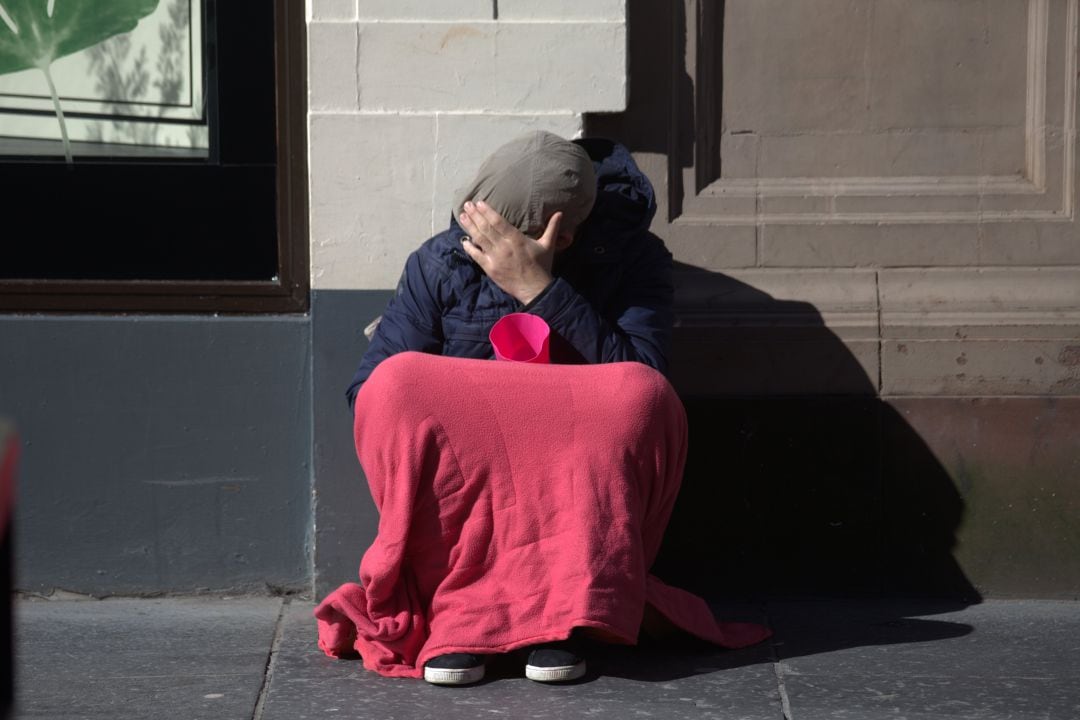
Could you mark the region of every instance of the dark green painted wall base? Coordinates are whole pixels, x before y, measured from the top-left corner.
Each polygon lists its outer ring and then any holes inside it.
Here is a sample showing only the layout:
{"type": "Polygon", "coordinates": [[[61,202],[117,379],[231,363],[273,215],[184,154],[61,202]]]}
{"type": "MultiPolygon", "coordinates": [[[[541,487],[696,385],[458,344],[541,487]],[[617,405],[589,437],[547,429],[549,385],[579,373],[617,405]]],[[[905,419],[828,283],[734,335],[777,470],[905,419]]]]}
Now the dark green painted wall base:
{"type": "Polygon", "coordinates": [[[393,293],[389,291],[315,291],[312,297],[313,365],[314,483],[314,584],[319,598],[343,582],[357,582],[360,557],[374,539],[379,518],[355,453],[352,435],[352,417],[345,399],[345,391],[368,344],[361,331],[381,313],[393,293]]]}
{"type": "MultiPolygon", "coordinates": [[[[17,420],[23,440],[15,539],[17,587],[43,593],[55,588],[98,594],[188,592],[203,589],[308,589],[313,584],[318,595],[357,577],[358,561],[376,533],[378,519],[354,452],[344,390],[367,344],[361,329],[383,310],[390,291],[314,291],[310,316],[264,318],[0,317],[0,413],[17,420]]],[[[1080,590],[1080,398],[903,398],[884,401],[867,395],[685,398],[691,422],[690,457],[682,492],[656,570],[670,581],[710,595],[777,593],[897,593],[1075,598],[1080,590]]]]}
{"type": "Polygon", "coordinates": [[[44,593],[57,589],[98,595],[209,590],[295,590],[309,587],[310,448],[311,442],[310,339],[308,318],[119,317],[85,315],[0,317],[0,414],[15,421],[23,444],[18,476],[15,523],[16,588],[44,593]]]}

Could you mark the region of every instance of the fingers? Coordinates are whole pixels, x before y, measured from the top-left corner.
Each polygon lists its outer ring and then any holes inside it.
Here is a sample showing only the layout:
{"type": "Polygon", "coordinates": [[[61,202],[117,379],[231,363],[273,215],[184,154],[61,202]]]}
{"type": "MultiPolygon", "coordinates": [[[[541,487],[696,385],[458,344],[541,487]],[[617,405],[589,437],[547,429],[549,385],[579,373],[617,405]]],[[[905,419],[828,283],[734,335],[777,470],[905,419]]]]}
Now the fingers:
{"type": "Polygon", "coordinates": [[[499,213],[483,201],[478,201],[475,206],[481,216],[479,220],[487,227],[501,235],[509,234],[513,228],[499,213]]]}
{"type": "Polygon", "coordinates": [[[497,242],[501,239],[511,239],[517,237],[523,237],[518,229],[507,221],[499,212],[483,201],[478,201],[474,203],[470,201],[464,204],[462,216],[462,223],[463,227],[468,224],[474,235],[493,242],[497,242]]]}
{"type": "MultiPolygon", "coordinates": [[[[472,202],[468,201],[463,204],[463,211],[459,217],[460,226],[468,233],[470,242],[481,252],[489,252],[508,241],[512,244],[519,244],[523,241],[530,240],[489,205],[483,201],[472,202]]],[[[535,240],[547,251],[555,246],[564,213],[556,212],[548,221],[543,235],[535,240]]]]}
{"type": "Polygon", "coordinates": [[[542,236],[536,241],[548,251],[553,247],[558,236],[562,218],[563,216],[562,212],[557,212],[552,215],[542,236]]]}
{"type": "Polygon", "coordinates": [[[462,227],[468,234],[463,240],[463,246],[467,251],[472,250],[481,253],[485,252],[483,243],[487,239],[482,237],[482,232],[473,221],[467,211],[460,215],[459,221],[462,227]]]}
{"type": "Polygon", "coordinates": [[[459,218],[461,226],[468,234],[470,242],[481,252],[489,251],[500,239],[498,235],[492,231],[486,220],[481,216],[473,203],[465,203],[465,210],[459,218]]]}
{"type": "Polygon", "coordinates": [[[461,241],[463,251],[472,259],[480,265],[486,257],[483,250],[475,242],[472,238],[465,236],[461,241]]]}
{"type": "MultiPolygon", "coordinates": [[[[462,215],[462,220],[466,228],[475,236],[486,238],[490,236],[494,239],[495,232],[490,222],[487,217],[480,208],[480,204],[475,204],[467,201],[464,205],[464,211],[462,215]]],[[[485,203],[483,207],[487,207],[485,203]]]]}

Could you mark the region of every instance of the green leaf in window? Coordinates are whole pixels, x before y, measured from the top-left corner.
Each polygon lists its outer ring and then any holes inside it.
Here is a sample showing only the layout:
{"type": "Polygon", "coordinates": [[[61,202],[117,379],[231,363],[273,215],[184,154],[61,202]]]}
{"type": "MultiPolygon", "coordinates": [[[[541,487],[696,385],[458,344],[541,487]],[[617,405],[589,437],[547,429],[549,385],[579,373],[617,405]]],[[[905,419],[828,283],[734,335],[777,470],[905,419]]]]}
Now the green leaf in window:
{"type": "Polygon", "coordinates": [[[133,30],[141,19],[155,10],[160,0],[0,0],[0,75],[37,67],[45,74],[60,124],[67,160],[71,162],[70,146],[59,101],[49,68],[55,60],[91,47],[113,36],[133,30]]]}

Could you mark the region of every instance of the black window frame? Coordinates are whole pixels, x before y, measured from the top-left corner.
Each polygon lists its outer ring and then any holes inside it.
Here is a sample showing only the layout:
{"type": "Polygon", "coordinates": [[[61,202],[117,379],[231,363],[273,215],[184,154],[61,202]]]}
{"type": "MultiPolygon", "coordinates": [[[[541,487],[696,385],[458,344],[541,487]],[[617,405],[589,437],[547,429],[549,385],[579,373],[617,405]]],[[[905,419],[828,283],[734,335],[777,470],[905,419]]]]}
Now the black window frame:
{"type": "MultiPolygon", "coordinates": [[[[303,0],[207,0],[207,25],[219,38],[207,60],[216,70],[219,103],[207,110],[220,130],[220,153],[210,132],[212,161],[77,158],[72,169],[60,158],[0,159],[0,197],[9,194],[8,234],[0,230],[0,265],[14,257],[32,270],[14,278],[0,267],[0,312],[217,313],[303,313],[309,308],[306,98],[306,14],[303,0]],[[108,221],[88,219],[85,239],[54,239],[40,208],[30,213],[22,206],[61,186],[74,197],[80,193],[133,192],[144,202],[158,202],[144,189],[148,183],[162,183],[172,194],[162,207],[161,232],[179,233],[178,228],[199,228],[183,236],[185,247],[194,248],[189,258],[175,241],[176,257],[181,265],[240,242],[241,249],[217,265],[206,260],[210,272],[179,270],[199,279],[147,278],[146,267],[124,267],[124,254],[111,244],[102,258],[95,257],[94,238],[105,238],[117,245],[152,255],[153,237],[138,238],[139,226],[113,232],[108,221]],[[65,246],[84,256],[110,276],[85,280],[63,269],[51,277],[30,277],[43,262],[63,267],[65,246]],[[26,262],[16,255],[36,239],[56,243],[26,262]],[[254,270],[239,271],[245,241],[252,243],[254,270]],[[262,33],[245,34],[253,13],[261,13],[262,33]],[[251,221],[259,230],[244,233],[251,221]]],[[[138,206],[149,217],[157,217],[158,209],[138,206]]],[[[173,270],[164,265],[157,270],[166,275],[173,270]]],[[[64,213],[64,202],[58,202],[55,212],[64,213]]]]}

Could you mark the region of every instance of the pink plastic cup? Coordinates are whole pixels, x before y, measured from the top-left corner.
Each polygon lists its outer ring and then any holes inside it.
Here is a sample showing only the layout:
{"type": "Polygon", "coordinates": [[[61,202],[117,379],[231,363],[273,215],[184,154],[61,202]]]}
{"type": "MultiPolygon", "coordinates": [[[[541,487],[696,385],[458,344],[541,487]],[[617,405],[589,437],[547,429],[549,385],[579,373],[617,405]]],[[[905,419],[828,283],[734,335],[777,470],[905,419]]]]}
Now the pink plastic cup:
{"type": "Polygon", "coordinates": [[[512,313],[505,316],[495,323],[489,335],[497,359],[518,362],[546,364],[550,362],[549,349],[550,327],[541,317],[526,313],[512,313]]]}

